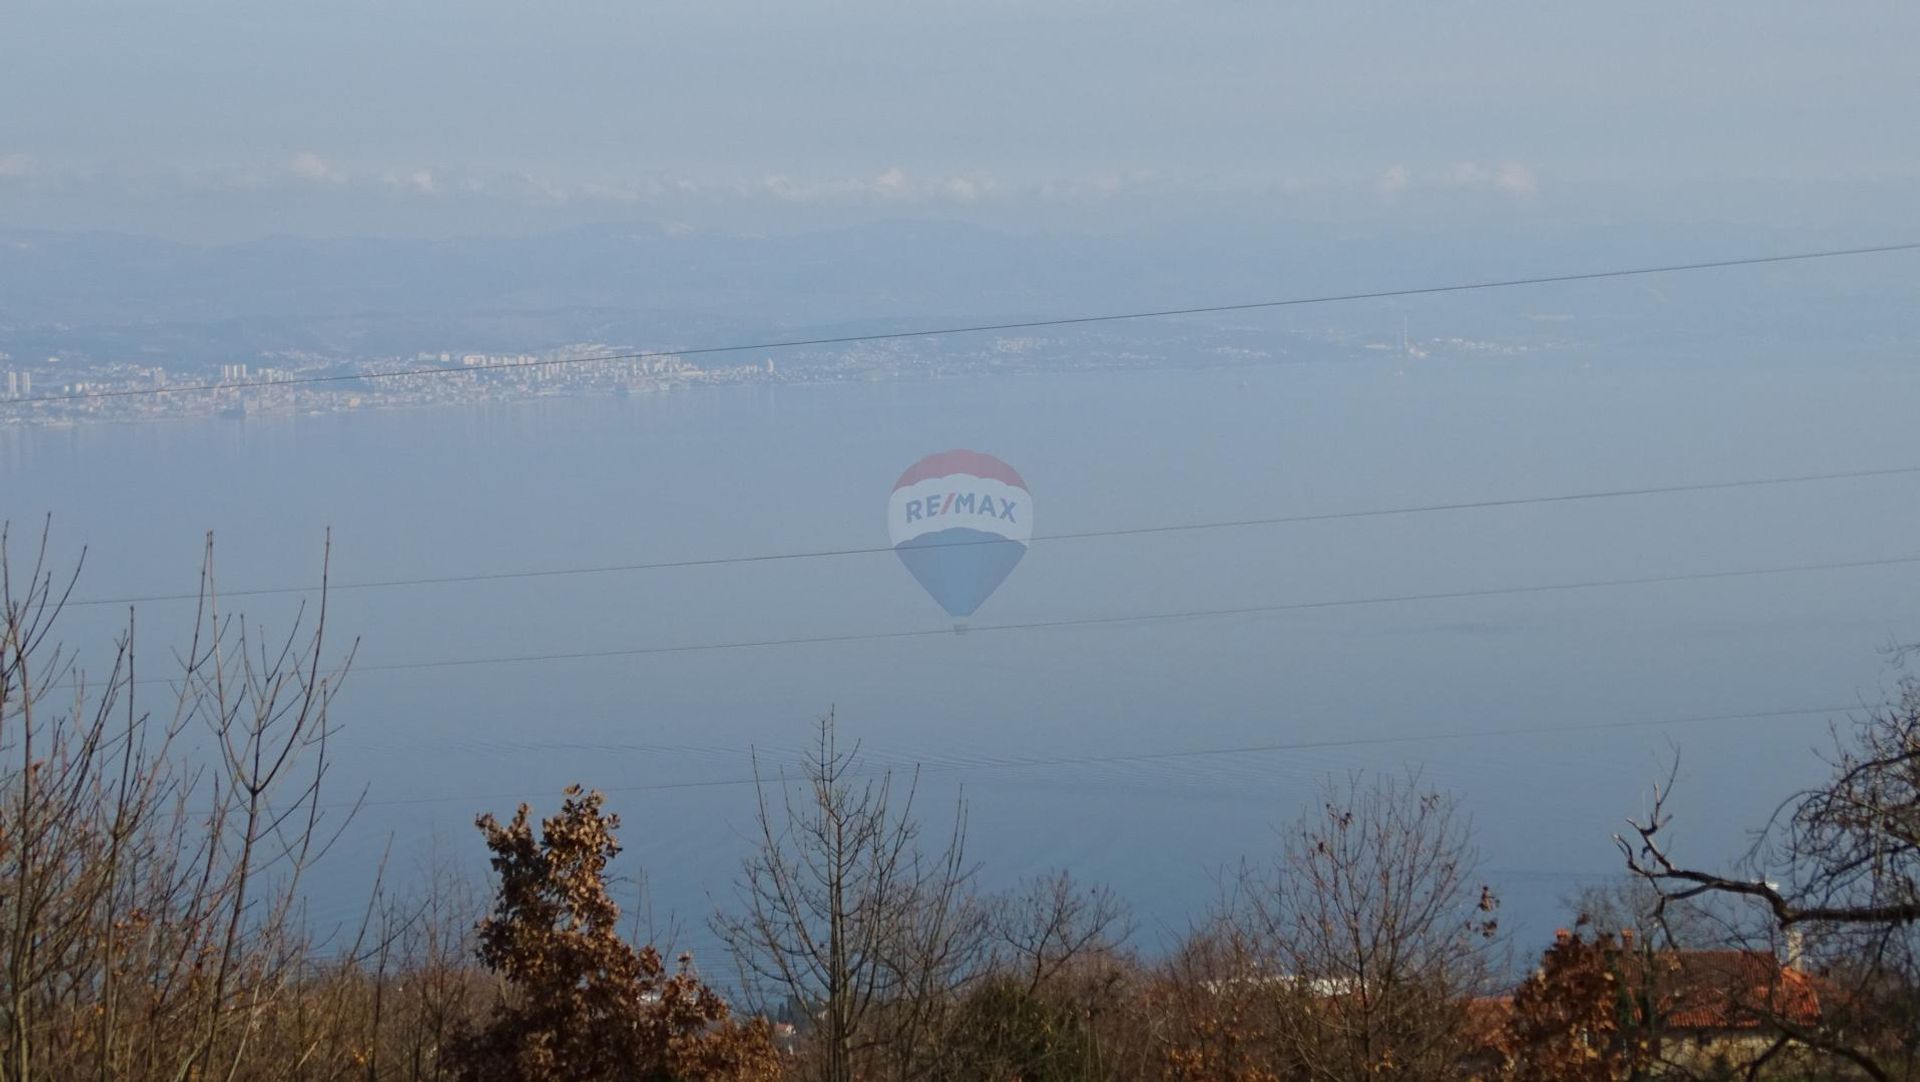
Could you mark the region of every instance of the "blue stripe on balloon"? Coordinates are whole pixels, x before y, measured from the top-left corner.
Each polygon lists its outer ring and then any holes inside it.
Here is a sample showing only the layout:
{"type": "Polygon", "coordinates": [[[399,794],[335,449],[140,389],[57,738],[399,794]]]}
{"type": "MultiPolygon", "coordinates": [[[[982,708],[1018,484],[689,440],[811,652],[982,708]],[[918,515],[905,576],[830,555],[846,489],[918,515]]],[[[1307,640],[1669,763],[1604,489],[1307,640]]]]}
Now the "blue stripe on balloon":
{"type": "Polygon", "coordinates": [[[1024,556],[1028,545],[991,533],[967,527],[954,527],[922,535],[896,545],[895,552],[916,580],[953,618],[969,617],[1000,585],[1024,556]]]}

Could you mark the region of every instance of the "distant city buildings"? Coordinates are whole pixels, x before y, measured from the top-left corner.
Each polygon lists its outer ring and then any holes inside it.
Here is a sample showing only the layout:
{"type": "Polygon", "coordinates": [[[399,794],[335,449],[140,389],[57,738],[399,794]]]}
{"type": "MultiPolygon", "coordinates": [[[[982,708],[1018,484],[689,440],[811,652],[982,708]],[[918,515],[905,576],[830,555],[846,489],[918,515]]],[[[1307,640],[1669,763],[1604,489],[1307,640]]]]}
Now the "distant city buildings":
{"type": "Polygon", "coordinates": [[[32,374],[0,354],[0,425],[312,414],[603,395],[627,398],[705,386],[937,379],[1020,371],[1061,372],[1275,364],[1297,357],[1358,358],[1386,353],[1410,357],[1560,352],[1565,344],[1549,340],[1487,341],[1435,337],[1416,342],[1403,325],[1383,341],[1336,331],[1276,331],[1239,327],[1178,327],[1146,343],[1135,333],[1003,336],[984,340],[970,338],[883,340],[788,350],[777,360],[765,354],[704,368],[674,354],[609,343],[576,343],[534,353],[416,351],[368,359],[299,350],[258,353],[248,361],[174,367],[66,353],[53,360],[58,369],[38,368],[51,397],[35,397],[32,374]]]}
{"type": "MultiPolygon", "coordinates": [[[[632,395],[694,385],[763,381],[775,378],[771,363],[756,362],[705,369],[678,357],[601,344],[581,344],[539,353],[499,354],[432,352],[364,360],[292,352],[261,355],[272,364],[229,362],[181,373],[156,365],[61,356],[60,398],[0,411],[0,425],[207,416],[236,417],[294,413],[315,414],[367,408],[400,408],[596,394],[632,395]],[[140,392],[199,389],[200,384],[211,394],[144,394],[140,392]]],[[[32,378],[25,370],[0,368],[0,400],[21,403],[31,398],[32,378]]]]}

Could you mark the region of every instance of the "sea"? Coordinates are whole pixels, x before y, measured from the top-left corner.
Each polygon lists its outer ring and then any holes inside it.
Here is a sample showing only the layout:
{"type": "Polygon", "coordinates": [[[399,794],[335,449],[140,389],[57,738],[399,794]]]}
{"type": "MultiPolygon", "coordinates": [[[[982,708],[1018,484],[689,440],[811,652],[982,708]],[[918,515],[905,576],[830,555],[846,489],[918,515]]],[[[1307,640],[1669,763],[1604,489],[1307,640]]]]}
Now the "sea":
{"type": "Polygon", "coordinates": [[[622,821],[618,895],[655,938],[724,971],[708,917],[736,904],[740,864],[758,842],[755,788],[793,775],[824,714],[939,848],[964,806],[966,855],[986,891],[1062,868],[1128,898],[1141,950],[1163,950],[1206,914],[1237,867],[1272,863],[1328,785],[1390,777],[1454,794],[1519,957],[1548,943],[1577,891],[1621,877],[1616,836],[1673,774],[1674,847],[1690,860],[1733,868],[1777,804],[1821,776],[1832,735],[1900,692],[1900,645],[1920,640],[1920,373],[1902,356],[1685,359],[1571,355],[1419,358],[1393,354],[1341,360],[682,388],[658,393],[405,410],[0,429],[0,503],[17,569],[46,522],[59,566],[85,561],[60,637],[94,671],[133,609],[146,705],[169,711],[168,659],[190,633],[203,546],[212,536],[222,608],[269,638],[312,616],[329,536],[328,657],[354,659],[332,708],[324,802],[341,838],[307,882],[310,918],[322,929],[353,926],[381,867],[390,894],[445,864],[485,882],[477,814],[554,810],[569,783],[602,790],[622,821]],[[997,455],[1027,481],[1034,542],[1004,584],[964,623],[939,608],[889,549],[885,509],[896,478],[922,456],[957,448],[997,455]]]}

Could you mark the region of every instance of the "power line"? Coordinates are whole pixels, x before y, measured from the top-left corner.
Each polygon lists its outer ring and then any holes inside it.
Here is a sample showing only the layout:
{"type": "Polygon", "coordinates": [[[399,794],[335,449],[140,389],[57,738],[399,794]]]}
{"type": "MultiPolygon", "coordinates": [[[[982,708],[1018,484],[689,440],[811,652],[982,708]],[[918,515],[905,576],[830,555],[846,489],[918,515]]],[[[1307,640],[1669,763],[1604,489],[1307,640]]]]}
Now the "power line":
{"type": "MultiPolygon", "coordinates": [[[[1577,493],[1464,501],[1359,510],[1082,531],[1036,536],[1033,543],[1247,528],[1442,512],[1450,512],[1728,490],[1920,474],[1920,467],[1909,466],[1714,482],[1599,490],[1577,493]]],[[[871,555],[893,552],[890,546],[866,546],[736,556],[389,579],[331,584],[328,589],[333,592],[684,569],[871,555]]],[[[83,599],[67,603],[74,607],[199,600],[198,592],[83,599]]],[[[312,593],[320,588],[311,585],[266,587],[219,591],[222,598],[312,593]]],[[[958,547],[1000,543],[995,539],[935,543],[927,547],[958,547]]]]}
{"type": "Polygon", "coordinates": [[[866,343],[924,337],[1049,328],[1101,323],[1249,311],[1355,301],[1385,299],[1763,265],[1920,250],[1920,241],[1893,244],[1594,271],[1238,303],[1157,309],[983,324],[966,324],[901,331],[704,346],[673,350],[647,350],[517,362],[499,362],[452,368],[440,367],[252,381],[77,392],[13,400],[5,404],[16,405],[152,395],[195,393],[272,386],[278,387],[459,374],[500,369],[542,367],[621,360],[635,360],[866,343]]]}
{"type": "MultiPolygon", "coordinates": [[[[1038,620],[1008,623],[776,638],[728,640],[640,647],[462,658],[352,666],[352,673],[382,673],[620,658],[943,637],[960,634],[979,634],[1156,623],[1409,603],[1419,603],[1653,585],[1920,564],[1920,554],[1894,557],[1570,582],[1389,595],[1155,613],[1038,620]]],[[[178,683],[173,678],[159,677],[134,681],[138,685],[178,683]]],[[[344,675],[336,669],[328,678],[344,675]]]]}
{"type": "MultiPolygon", "coordinates": [[[[921,773],[953,773],[1159,762],[1288,751],[1322,750],[1422,742],[1444,742],[1501,737],[1648,728],[1721,722],[1831,715],[1861,708],[1857,705],[1813,707],[1624,721],[1507,727],[1446,732],[1269,743],[1210,748],[1103,755],[1066,755],[971,763],[940,763],[914,766],[921,773]]],[[[513,800],[525,799],[526,793],[494,793],[384,799],[328,805],[333,808],[411,806],[453,802],[513,800]]],[[[604,793],[664,791],[750,786],[760,781],[751,775],[597,788],[604,793]]],[[[766,780],[779,785],[777,775],[766,780]]],[[[885,769],[869,770],[876,775],[885,769]]]]}
{"type": "MultiPolygon", "coordinates": [[[[964,634],[980,634],[1151,623],[1405,603],[1417,603],[1675,583],[1920,564],[1920,554],[1896,557],[1557,583],[1404,594],[1156,613],[1072,618],[967,626],[964,634]]],[[[389,672],[616,658],[939,637],[961,633],[954,627],[680,644],[615,649],[447,659],[354,667],[354,673],[389,672]]]]}

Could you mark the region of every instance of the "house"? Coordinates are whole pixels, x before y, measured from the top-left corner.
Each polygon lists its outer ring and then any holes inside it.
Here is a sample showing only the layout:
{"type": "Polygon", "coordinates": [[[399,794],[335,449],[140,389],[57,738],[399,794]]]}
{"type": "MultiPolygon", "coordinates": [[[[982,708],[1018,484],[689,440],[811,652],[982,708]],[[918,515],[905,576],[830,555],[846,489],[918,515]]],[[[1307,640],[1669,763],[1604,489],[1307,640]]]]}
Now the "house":
{"type": "Polygon", "coordinates": [[[1766,950],[1635,950],[1633,932],[1623,931],[1619,963],[1624,993],[1629,997],[1642,1034],[1657,1044],[1664,1059],[1684,1063],[1723,1058],[1742,1061],[1766,1052],[1783,1030],[1816,1028],[1821,1024],[1824,981],[1799,967],[1791,948],[1785,960],[1766,950]]]}
{"type": "MultiPolygon", "coordinates": [[[[1670,1063],[1699,1066],[1715,1060],[1746,1061],[1769,1050],[1783,1029],[1814,1028],[1822,1023],[1823,980],[1799,967],[1791,949],[1786,960],[1766,950],[1680,950],[1647,948],[1630,930],[1622,932],[1616,945],[1609,936],[1599,943],[1615,976],[1611,986],[1618,1002],[1610,1013],[1619,1018],[1619,1033],[1610,1039],[1642,1042],[1650,1055],[1670,1063]]],[[[1509,1036],[1515,1001],[1513,996],[1481,997],[1469,1003],[1468,1021],[1474,1044],[1489,1059],[1514,1053],[1509,1036]]],[[[1572,932],[1559,930],[1555,949],[1564,949],[1575,942],[1572,932]]]]}

